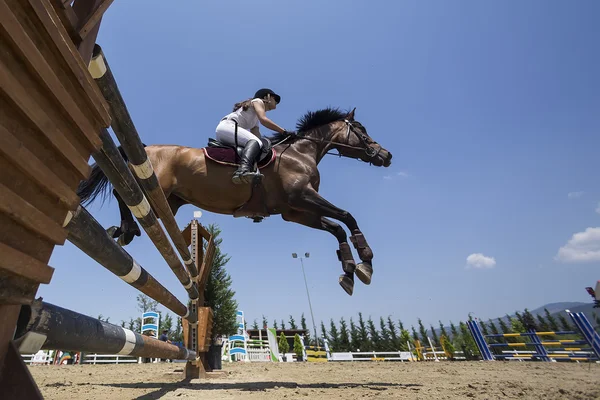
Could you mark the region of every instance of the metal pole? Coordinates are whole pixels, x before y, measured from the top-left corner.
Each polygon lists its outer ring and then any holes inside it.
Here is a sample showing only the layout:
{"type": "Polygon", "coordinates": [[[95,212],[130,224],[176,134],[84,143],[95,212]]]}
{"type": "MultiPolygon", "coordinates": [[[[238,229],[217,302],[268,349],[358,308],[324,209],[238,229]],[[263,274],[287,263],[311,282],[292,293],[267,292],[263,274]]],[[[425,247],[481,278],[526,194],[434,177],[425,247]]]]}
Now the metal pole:
{"type": "Polygon", "coordinates": [[[306,279],[303,263],[303,259],[301,256],[300,258],[302,269],[305,285],[308,299],[312,322],[315,336],[315,340],[318,348],[319,345],[317,333],[316,326],[313,313],[312,308],[309,292],[306,279]]]}

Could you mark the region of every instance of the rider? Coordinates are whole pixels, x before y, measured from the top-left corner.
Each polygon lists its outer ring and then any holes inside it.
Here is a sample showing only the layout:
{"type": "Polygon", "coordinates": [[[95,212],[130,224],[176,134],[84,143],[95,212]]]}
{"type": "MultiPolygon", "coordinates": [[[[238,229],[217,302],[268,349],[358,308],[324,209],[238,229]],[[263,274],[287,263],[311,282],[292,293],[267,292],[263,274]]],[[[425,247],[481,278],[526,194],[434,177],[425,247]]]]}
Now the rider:
{"type": "Polygon", "coordinates": [[[231,179],[234,184],[246,183],[251,182],[254,176],[263,177],[258,171],[254,172],[254,165],[262,150],[263,144],[260,139],[259,122],[266,127],[280,133],[289,133],[265,116],[267,111],[274,110],[282,98],[270,89],[257,90],[254,97],[235,104],[232,112],[224,117],[219,123],[216,129],[216,140],[233,147],[243,145],[240,166],[231,179]]]}

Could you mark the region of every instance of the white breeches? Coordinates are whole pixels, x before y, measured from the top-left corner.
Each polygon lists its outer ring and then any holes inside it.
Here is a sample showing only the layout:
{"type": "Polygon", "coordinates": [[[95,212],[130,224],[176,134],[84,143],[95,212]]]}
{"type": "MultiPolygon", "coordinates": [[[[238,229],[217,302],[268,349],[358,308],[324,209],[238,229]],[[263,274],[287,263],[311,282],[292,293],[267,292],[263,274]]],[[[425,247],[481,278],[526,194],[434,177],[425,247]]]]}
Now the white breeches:
{"type": "MultiPolygon", "coordinates": [[[[230,146],[235,146],[235,122],[231,120],[221,120],[216,129],[216,138],[218,141],[230,146]]],[[[245,146],[249,140],[254,140],[258,142],[262,149],[262,141],[256,136],[251,132],[239,126],[238,125],[237,132],[237,142],[238,146],[245,146]]]]}

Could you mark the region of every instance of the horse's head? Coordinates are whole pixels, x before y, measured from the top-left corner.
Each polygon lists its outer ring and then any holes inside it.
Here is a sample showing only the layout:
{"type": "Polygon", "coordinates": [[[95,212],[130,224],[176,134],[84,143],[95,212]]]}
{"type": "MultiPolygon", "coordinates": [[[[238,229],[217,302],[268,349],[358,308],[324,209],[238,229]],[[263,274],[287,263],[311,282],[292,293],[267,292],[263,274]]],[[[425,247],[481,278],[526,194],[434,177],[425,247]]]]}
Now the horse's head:
{"type": "Polygon", "coordinates": [[[392,153],[385,149],[370,137],[365,127],[359,122],[355,120],[355,113],[356,107],[351,112],[347,114],[344,120],[344,124],[335,135],[332,141],[341,155],[357,159],[379,166],[389,167],[391,165],[392,153]]]}

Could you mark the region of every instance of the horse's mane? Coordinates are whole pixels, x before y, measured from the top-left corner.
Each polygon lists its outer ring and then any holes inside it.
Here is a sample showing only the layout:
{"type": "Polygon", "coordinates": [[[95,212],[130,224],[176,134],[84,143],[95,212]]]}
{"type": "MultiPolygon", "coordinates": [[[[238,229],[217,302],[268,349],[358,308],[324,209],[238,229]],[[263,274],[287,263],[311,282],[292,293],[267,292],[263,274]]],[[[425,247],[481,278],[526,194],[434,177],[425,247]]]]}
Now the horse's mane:
{"type": "MultiPolygon", "coordinates": [[[[299,137],[303,136],[310,131],[319,127],[333,122],[342,120],[347,116],[348,112],[345,112],[337,108],[328,107],[315,111],[308,111],[299,119],[296,125],[296,129],[299,137]]],[[[273,142],[276,143],[286,138],[287,134],[276,133],[268,138],[273,142]]],[[[293,141],[297,138],[291,138],[287,142],[293,141]]]]}

